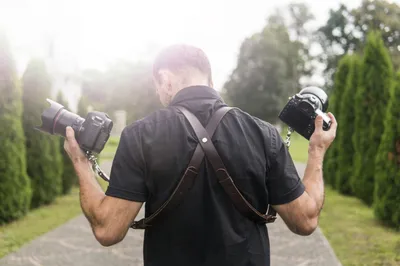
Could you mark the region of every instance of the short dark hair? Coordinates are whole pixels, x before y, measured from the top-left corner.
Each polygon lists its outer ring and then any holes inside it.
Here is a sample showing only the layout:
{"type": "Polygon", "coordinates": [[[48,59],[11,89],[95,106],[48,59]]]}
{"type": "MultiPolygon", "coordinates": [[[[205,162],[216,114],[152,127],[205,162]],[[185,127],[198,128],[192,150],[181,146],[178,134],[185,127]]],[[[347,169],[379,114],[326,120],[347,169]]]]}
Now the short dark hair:
{"type": "Polygon", "coordinates": [[[210,63],[204,51],[196,47],[184,44],[177,44],[166,47],[162,50],[158,55],[155,60],[153,66],[153,74],[156,79],[159,80],[158,73],[159,69],[167,69],[174,72],[177,72],[186,68],[191,67],[197,69],[202,73],[208,76],[208,79],[211,84],[212,80],[212,76],[210,63]]]}

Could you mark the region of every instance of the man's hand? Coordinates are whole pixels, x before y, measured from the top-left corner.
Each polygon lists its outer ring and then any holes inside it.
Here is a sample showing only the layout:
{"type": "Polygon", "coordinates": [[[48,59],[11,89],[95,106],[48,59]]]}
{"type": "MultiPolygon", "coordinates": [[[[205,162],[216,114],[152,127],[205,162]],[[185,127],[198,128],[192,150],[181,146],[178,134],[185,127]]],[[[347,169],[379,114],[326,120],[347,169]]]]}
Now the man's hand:
{"type": "Polygon", "coordinates": [[[330,118],[332,122],[330,129],[328,131],[324,131],[323,128],[323,120],[321,116],[318,116],[315,121],[315,130],[310,139],[309,146],[310,149],[318,149],[324,152],[327,150],[335,138],[336,137],[337,123],[337,122],[333,114],[329,112],[328,115],[330,118]]]}
{"type": "Polygon", "coordinates": [[[83,152],[75,138],[74,131],[71,127],[67,127],[66,130],[66,138],[64,142],[64,148],[74,165],[83,163],[87,164],[88,160],[83,152]]]}

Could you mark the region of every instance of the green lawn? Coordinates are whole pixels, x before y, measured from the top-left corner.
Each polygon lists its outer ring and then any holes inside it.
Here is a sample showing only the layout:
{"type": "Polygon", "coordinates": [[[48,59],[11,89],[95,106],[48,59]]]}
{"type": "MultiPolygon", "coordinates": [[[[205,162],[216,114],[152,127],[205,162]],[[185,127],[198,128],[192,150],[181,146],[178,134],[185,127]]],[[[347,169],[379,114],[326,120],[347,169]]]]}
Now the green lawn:
{"type": "MultiPolygon", "coordinates": [[[[291,137],[291,143],[289,147],[289,151],[293,160],[297,162],[307,162],[308,156],[308,141],[300,135],[296,133],[293,133],[291,137]]],[[[284,141],[286,138],[284,135],[283,137],[284,141]]]]}
{"type": "MultiPolygon", "coordinates": [[[[373,209],[368,207],[355,197],[344,196],[329,187],[326,187],[325,194],[325,203],[320,218],[319,226],[333,248],[338,258],[344,266],[351,265],[400,265],[400,232],[396,232],[382,225],[374,218],[373,209]]],[[[291,145],[289,150],[294,161],[306,163],[308,156],[308,141],[296,133],[292,138],[291,145]]]]}
{"type": "MultiPolygon", "coordinates": [[[[30,212],[24,217],[17,221],[6,225],[0,226],[0,258],[18,249],[23,245],[43,234],[54,229],[82,213],[79,201],[79,189],[76,187],[72,189],[70,194],[63,196],[57,198],[55,202],[47,206],[43,206],[30,212]]],[[[100,158],[102,159],[112,159],[114,153],[119,141],[118,138],[113,137],[107,142],[106,146],[101,154],[105,151],[106,156],[100,158]]],[[[108,184],[108,183],[100,178],[97,179],[104,191],[108,184]]]]}
{"type": "Polygon", "coordinates": [[[17,221],[6,225],[0,226],[0,258],[16,250],[26,243],[66,222],[81,213],[81,210],[79,202],[79,193],[78,188],[74,188],[71,193],[71,194],[57,198],[53,204],[39,208],[30,212],[24,217],[17,221]]]}
{"type": "Polygon", "coordinates": [[[326,195],[324,208],[321,213],[319,226],[333,248],[337,256],[344,266],[351,265],[400,265],[400,233],[383,226],[374,218],[373,210],[356,198],[344,196],[329,188],[325,190],[326,195]]]}
{"type": "Polygon", "coordinates": [[[113,137],[110,137],[104,148],[100,154],[100,156],[99,154],[100,159],[110,160],[113,159],[114,155],[119,143],[119,138],[117,137],[111,136],[113,137]]]}

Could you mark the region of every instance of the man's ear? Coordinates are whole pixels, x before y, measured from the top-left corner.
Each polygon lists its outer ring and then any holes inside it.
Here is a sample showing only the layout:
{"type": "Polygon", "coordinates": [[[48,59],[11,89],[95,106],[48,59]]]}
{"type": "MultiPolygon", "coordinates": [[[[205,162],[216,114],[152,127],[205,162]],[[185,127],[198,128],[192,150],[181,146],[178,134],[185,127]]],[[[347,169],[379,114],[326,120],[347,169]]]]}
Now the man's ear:
{"type": "Polygon", "coordinates": [[[173,93],[173,73],[167,70],[160,70],[159,72],[160,82],[161,86],[162,86],[165,93],[169,95],[172,95],[173,93]]]}

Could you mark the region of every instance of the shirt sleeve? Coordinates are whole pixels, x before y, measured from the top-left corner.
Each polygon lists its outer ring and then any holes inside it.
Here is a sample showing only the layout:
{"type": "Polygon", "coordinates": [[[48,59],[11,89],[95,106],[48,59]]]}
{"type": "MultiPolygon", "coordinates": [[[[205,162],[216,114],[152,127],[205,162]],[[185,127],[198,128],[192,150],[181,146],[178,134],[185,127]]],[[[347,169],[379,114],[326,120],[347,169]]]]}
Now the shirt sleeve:
{"type": "Polygon", "coordinates": [[[122,133],[120,140],[112,165],[109,185],[105,193],[108,196],[110,196],[137,202],[145,202],[148,196],[148,192],[145,180],[144,161],[141,153],[142,149],[141,148],[138,134],[130,128],[125,128],[122,133]]]}
{"type": "Polygon", "coordinates": [[[291,202],[303,194],[305,188],[297,172],[296,168],[286,145],[276,129],[272,131],[272,151],[270,171],[267,177],[267,186],[269,193],[269,203],[272,205],[279,205],[291,202]]]}

